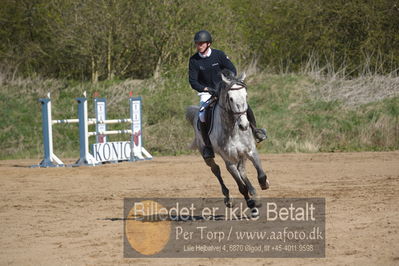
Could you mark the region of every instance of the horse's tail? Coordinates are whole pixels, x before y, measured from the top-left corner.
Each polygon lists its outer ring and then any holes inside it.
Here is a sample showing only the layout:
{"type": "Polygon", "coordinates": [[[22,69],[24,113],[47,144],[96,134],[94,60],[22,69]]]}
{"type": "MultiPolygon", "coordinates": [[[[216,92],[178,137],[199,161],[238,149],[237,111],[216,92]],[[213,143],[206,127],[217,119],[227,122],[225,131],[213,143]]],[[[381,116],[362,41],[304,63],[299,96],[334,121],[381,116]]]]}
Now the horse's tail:
{"type": "Polygon", "coordinates": [[[198,114],[199,110],[199,106],[188,106],[186,109],[186,119],[193,127],[194,125],[194,121],[198,114]]]}
{"type": "MultiPolygon", "coordinates": [[[[188,106],[186,109],[186,119],[193,127],[195,132],[195,123],[197,116],[198,118],[199,106],[188,106]]],[[[195,134],[194,134],[195,136],[191,144],[190,146],[189,144],[189,149],[196,149],[199,147],[197,135],[195,134]]]]}

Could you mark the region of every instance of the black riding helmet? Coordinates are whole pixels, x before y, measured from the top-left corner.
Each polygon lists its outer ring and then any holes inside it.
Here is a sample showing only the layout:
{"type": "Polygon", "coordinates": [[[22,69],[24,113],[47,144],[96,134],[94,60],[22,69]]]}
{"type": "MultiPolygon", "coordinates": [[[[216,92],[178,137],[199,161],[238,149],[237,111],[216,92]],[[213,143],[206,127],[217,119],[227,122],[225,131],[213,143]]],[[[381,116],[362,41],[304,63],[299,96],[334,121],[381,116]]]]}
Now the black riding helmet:
{"type": "Polygon", "coordinates": [[[210,33],[209,32],[205,30],[200,30],[202,31],[197,32],[194,37],[194,42],[207,42],[212,43],[212,37],[210,33]]]}

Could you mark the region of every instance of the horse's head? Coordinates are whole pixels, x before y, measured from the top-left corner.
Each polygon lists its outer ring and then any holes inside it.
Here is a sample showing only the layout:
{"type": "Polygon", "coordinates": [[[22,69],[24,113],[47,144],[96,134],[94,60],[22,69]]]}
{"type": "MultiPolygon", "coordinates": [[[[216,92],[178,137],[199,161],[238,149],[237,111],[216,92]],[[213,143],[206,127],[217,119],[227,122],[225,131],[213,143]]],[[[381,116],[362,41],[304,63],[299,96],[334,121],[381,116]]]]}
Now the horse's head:
{"type": "Polygon", "coordinates": [[[246,114],[248,108],[247,99],[247,94],[246,85],[244,82],[245,76],[245,72],[238,78],[233,75],[230,71],[223,71],[221,75],[225,86],[222,86],[220,92],[220,99],[222,103],[221,105],[223,109],[234,116],[234,120],[238,123],[239,128],[244,131],[248,129],[249,123],[246,114]]]}

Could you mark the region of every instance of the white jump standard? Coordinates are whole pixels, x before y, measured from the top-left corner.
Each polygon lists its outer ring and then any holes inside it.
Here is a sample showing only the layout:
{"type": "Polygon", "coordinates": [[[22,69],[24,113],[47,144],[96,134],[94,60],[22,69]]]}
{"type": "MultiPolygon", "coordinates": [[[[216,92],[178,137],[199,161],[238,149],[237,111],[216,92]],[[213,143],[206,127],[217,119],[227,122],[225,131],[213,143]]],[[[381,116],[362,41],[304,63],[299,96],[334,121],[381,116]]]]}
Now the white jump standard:
{"type": "MultiPolygon", "coordinates": [[[[52,129],[53,119],[52,121],[51,107],[50,92],[47,98],[43,98],[39,99],[42,105],[42,130],[43,134],[44,152],[44,158],[38,166],[43,167],[54,167],[65,166],[63,162],[53,153],[52,129]]],[[[69,120],[55,120],[54,124],[55,123],[69,123],[69,120]]]]}
{"type": "Polygon", "coordinates": [[[141,119],[142,115],[141,102],[141,97],[129,98],[130,118],[106,120],[106,100],[103,98],[95,98],[95,118],[88,118],[87,98],[84,92],[85,97],[77,98],[78,106],[78,119],[72,119],[52,120],[51,111],[51,103],[50,94],[45,98],[38,99],[42,105],[42,122],[44,150],[44,158],[37,167],[61,167],[66,165],[53,153],[52,124],[79,123],[80,158],[71,166],[78,166],[87,165],[94,166],[106,162],[133,161],[148,159],[152,159],[152,157],[142,145],[142,126],[141,119]],[[107,136],[113,134],[131,134],[130,141],[120,142],[107,142],[107,136]],[[131,123],[130,129],[120,130],[107,130],[106,124],[116,124],[119,123],[131,123]],[[89,150],[89,136],[96,136],[96,143],[92,144],[92,154],[89,150]],[[96,124],[96,132],[88,132],[88,125],[96,124]]]}

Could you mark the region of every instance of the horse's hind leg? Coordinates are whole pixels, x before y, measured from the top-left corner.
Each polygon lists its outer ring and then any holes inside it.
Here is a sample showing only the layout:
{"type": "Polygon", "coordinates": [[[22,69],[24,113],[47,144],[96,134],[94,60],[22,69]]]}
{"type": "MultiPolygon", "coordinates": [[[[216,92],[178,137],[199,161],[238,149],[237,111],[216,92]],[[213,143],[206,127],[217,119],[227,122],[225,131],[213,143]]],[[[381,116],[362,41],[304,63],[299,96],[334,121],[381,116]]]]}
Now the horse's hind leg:
{"type": "Polygon", "coordinates": [[[257,171],[258,179],[258,181],[262,190],[265,190],[269,188],[269,182],[265,173],[263,170],[257,151],[256,150],[249,153],[248,154],[248,158],[250,159],[257,171]]]}
{"type": "Polygon", "coordinates": [[[221,175],[220,167],[215,163],[214,158],[208,158],[210,159],[205,159],[206,164],[210,167],[213,173],[217,178],[221,186],[222,192],[225,197],[224,202],[227,207],[231,208],[232,206],[232,201],[229,195],[229,191],[227,187],[226,187],[222,178],[221,175]]]}

